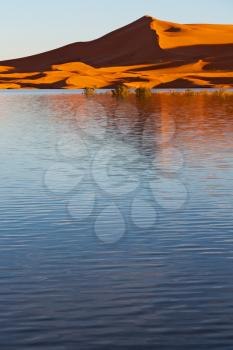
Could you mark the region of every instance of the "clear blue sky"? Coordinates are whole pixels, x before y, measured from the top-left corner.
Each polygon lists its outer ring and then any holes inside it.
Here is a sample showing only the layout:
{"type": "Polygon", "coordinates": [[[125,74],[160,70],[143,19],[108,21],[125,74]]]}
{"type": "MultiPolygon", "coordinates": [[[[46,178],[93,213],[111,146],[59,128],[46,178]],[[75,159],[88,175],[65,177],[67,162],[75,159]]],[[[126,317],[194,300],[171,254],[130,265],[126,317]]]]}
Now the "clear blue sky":
{"type": "Polygon", "coordinates": [[[232,23],[233,15],[233,0],[0,0],[0,59],[15,58],[52,49],[72,42],[90,40],[98,37],[108,32],[135,20],[143,15],[147,14],[160,19],[174,21],[182,23],[232,23]]]}

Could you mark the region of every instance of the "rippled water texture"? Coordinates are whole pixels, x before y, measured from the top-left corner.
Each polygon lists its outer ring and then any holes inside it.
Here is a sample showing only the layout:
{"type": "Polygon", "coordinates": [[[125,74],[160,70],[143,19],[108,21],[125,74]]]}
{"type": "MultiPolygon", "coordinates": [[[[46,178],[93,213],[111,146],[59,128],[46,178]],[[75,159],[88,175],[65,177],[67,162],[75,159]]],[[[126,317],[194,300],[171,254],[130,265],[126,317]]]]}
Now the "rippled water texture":
{"type": "Polygon", "coordinates": [[[233,117],[233,98],[220,96],[156,95],[151,98],[118,100],[103,94],[87,98],[78,93],[0,93],[0,96],[0,274],[0,349],[51,350],[163,349],[170,350],[191,349],[232,350],[233,344],[233,185],[233,117]]]}

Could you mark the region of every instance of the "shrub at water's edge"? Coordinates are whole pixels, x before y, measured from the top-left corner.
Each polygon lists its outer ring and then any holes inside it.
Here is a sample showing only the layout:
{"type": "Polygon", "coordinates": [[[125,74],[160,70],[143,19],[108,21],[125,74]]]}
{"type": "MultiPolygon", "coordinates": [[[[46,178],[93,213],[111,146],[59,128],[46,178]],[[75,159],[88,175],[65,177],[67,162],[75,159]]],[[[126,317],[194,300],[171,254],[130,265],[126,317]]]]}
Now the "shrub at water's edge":
{"type": "Polygon", "coordinates": [[[89,87],[85,87],[87,88],[84,88],[84,94],[87,96],[91,96],[95,94],[96,93],[96,89],[92,87],[93,88],[89,87]]]}
{"type": "Polygon", "coordinates": [[[136,92],[136,96],[140,98],[144,98],[149,97],[152,95],[151,89],[147,88],[144,88],[140,87],[142,88],[137,88],[135,92],[136,92]]]}
{"type": "Polygon", "coordinates": [[[112,95],[115,97],[127,97],[129,95],[129,91],[128,87],[123,84],[117,86],[116,87],[113,91],[112,89],[112,95]]]}

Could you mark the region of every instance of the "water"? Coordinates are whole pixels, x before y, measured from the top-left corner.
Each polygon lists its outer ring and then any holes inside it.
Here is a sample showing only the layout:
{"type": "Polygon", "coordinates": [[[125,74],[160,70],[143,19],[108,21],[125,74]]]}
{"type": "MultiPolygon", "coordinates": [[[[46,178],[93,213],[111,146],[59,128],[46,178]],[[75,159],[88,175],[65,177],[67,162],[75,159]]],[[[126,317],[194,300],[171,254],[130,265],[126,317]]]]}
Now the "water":
{"type": "Polygon", "coordinates": [[[51,349],[156,349],[233,349],[233,282],[232,278],[233,258],[233,159],[232,155],[233,137],[233,99],[229,97],[159,95],[147,100],[136,100],[133,96],[126,101],[116,100],[104,94],[89,98],[73,93],[50,92],[0,93],[0,221],[0,345],[3,350],[51,349]]]}

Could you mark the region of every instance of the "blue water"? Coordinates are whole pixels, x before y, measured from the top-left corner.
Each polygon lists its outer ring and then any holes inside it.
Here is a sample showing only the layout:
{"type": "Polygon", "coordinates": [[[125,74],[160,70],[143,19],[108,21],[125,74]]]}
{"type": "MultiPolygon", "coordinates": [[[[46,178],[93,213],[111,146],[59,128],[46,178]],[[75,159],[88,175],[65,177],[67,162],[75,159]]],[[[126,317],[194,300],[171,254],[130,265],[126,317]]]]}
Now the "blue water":
{"type": "Polygon", "coordinates": [[[213,349],[224,350],[233,348],[233,215],[233,118],[233,97],[156,95],[146,100],[131,98],[120,101],[104,94],[87,98],[77,93],[42,92],[4,92],[0,94],[0,285],[0,348],[23,350],[41,349],[45,350],[122,349],[213,349]]]}

